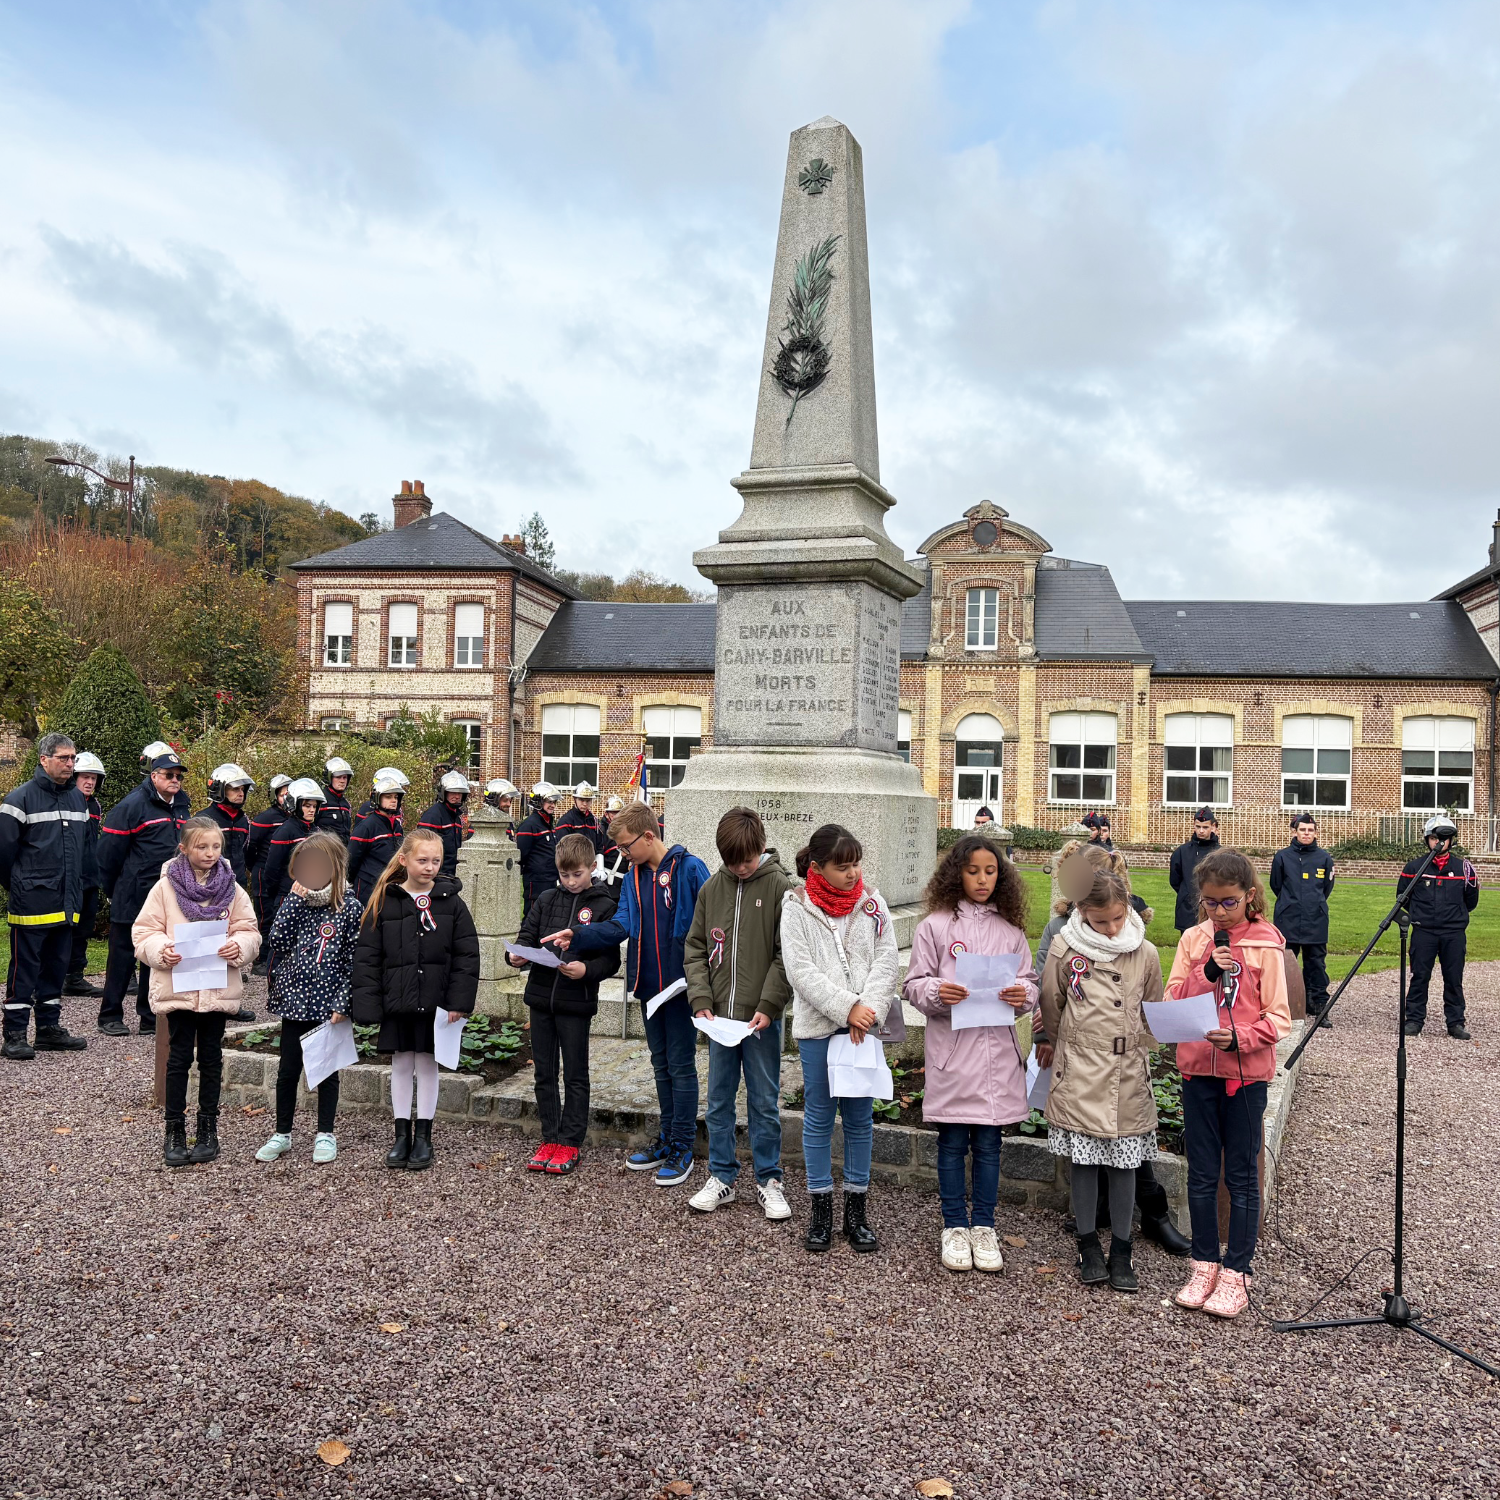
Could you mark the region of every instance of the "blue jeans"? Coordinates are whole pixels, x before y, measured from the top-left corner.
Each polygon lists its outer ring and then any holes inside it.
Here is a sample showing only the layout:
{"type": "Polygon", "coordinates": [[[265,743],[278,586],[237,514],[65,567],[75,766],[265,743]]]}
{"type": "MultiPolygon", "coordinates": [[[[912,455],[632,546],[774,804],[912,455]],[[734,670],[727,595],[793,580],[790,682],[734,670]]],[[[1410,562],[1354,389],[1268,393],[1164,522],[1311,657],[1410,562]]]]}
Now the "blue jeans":
{"type": "Polygon", "coordinates": [[[1193,1259],[1216,1264],[1220,1261],[1218,1196],[1221,1162],[1230,1205],[1227,1253],[1222,1257],[1225,1269],[1248,1274],[1256,1244],[1260,1206],[1258,1160],[1262,1144],[1262,1123],[1269,1088],[1266,1082],[1249,1083],[1229,1097],[1222,1078],[1190,1077],[1183,1080],[1184,1140],[1188,1166],[1188,1192],[1193,1259]]]}
{"type": "Polygon", "coordinates": [[[696,1058],[697,1029],[692,1026],[692,1015],[685,995],[679,994],[659,1008],[654,1016],[644,1017],[645,1005],[642,1001],[644,1026],[659,1102],[662,1137],[674,1151],[691,1150],[695,1139],[699,1092],[696,1058]]]}
{"type": "Polygon", "coordinates": [[[781,1123],[779,1113],[781,1026],[776,1023],[745,1038],[737,1048],[709,1041],[708,1101],[706,1111],[710,1173],[721,1181],[733,1184],[740,1170],[736,1152],[736,1103],[742,1072],[746,1088],[748,1130],[756,1178],[760,1184],[780,1176],[781,1123]]]}
{"type": "Polygon", "coordinates": [[[939,1123],[938,1128],[938,1179],[945,1228],[994,1227],[1000,1170],[1001,1131],[999,1126],[961,1123],[939,1123]],[[970,1195],[966,1190],[966,1158],[971,1150],[973,1155],[972,1176],[972,1221],[969,1212],[970,1195]]]}
{"type": "Polygon", "coordinates": [[[843,1116],[843,1186],[848,1192],[868,1189],[873,1145],[873,1100],[867,1097],[834,1099],[829,1092],[827,1061],[829,1038],[799,1040],[798,1045],[802,1064],[804,1087],[804,1120],[802,1142],[808,1192],[812,1194],[833,1192],[831,1141],[836,1117],[843,1116]]]}

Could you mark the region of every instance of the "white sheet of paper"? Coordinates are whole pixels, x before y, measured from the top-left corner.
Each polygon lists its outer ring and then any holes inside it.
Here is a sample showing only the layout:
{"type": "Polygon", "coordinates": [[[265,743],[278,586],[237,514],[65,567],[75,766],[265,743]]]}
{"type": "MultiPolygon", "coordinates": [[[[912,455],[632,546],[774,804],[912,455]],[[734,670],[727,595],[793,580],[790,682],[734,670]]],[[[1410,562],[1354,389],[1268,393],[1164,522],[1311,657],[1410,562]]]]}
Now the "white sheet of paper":
{"type": "Polygon", "coordinates": [[[212,990],[223,990],[227,988],[227,961],[221,958],[213,961],[195,959],[185,961],[171,970],[173,994],[212,990]]]}
{"type": "MultiPolygon", "coordinates": [[[[192,937],[179,940],[174,939],[173,948],[184,960],[201,958],[206,959],[217,959],[218,951],[227,941],[227,931],[214,934],[192,937]]],[[[203,924],[217,926],[222,924],[203,924]]]]}
{"type": "Polygon", "coordinates": [[[660,1007],[679,994],[685,993],[687,986],[685,978],[679,978],[647,1001],[645,1014],[648,1018],[654,1016],[660,1007]]]}
{"type": "Polygon", "coordinates": [[[518,958],[546,967],[559,967],[563,961],[556,953],[548,949],[507,943],[506,952],[518,958]]]}
{"type": "Polygon", "coordinates": [[[187,922],[174,924],[173,933],[173,944],[181,949],[179,945],[196,938],[216,937],[221,945],[227,936],[228,920],[226,918],[213,921],[187,922]]]}
{"type": "Polygon", "coordinates": [[[893,1098],[894,1082],[881,1045],[877,1040],[869,1036],[857,1046],[849,1035],[843,1034],[830,1037],[828,1053],[829,1093],[836,1098],[871,1098],[889,1100],[893,1098]]]}
{"type": "Polygon", "coordinates": [[[455,1071],[459,1065],[461,1038],[468,1016],[461,1016],[458,1021],[449,1023],[447,1010],[438,1009],[434,1017],[434,1056],[439,1064],[455,1071]]]}
{"type": "Polygon", "coordinates": [[[704,1018],[695,1016],[693,1020],[694,1026],[714,1041],[726,1046],[734,1047],[739,1045],[752,1033],[749,1023],[729,1018],[721,1017],[704,1018]]]}
{"type": "Polygon", "coordinates": [[[346,1018],[338,1023],[326,1022],[303,1034],[301,1043],[307,1086],[311,1090],[333,1074],[356,1063],[358,1058],[352,1021],[346,1018]]]}
{"type": "Polygon", "coordinates": [[[1144,1002],[1142,1007],[1146,1023],[1156,1041],[1163,1043],[1189,1042],[1204,1039],[1209,1031],[1220,1027],[1216,997],[1211,992],[1158,1002],[1144,1002]]]}
{"type": "Polygon", "coordinates": [[[954,1030],[991,1026],[1014,1026],[1017,1012],[999,998],[999,992],[1016,982],[1024,957],[1018,954],[978,954],[962,953],[956,956],[955,981],[969,990],[969,996],[950,1009],[951,1024],[954,1030]]]}
{"type": "Polygon", "coordinates": [[[1049,1096],[1052,1079],[1052,1068],[1041,1069],[1034,1049],[1028,1059],[1027,1068],[1027,1098],[1031,1108],[1044,1111],[1049,1096]]]}
{"type": "Polygon", "coordinates": [[[215,921],[176,923],[173,928],[173,946],[183,960],[171,970],[173,994],[209,990],[221,990],[227,988],[227,960],[217,956],[217,951],[227,940],[227,918],[215,921]]]}
{"type": "Polygon", "coordinates": [[[971,990],[969,996],[952,1007],[949,1012],[952,1029],[957,1030],[993,1026],[1015,1027],[1017,1012],[1006,1002],[1000,999],[997,992],[988,993],[971,990]]]}

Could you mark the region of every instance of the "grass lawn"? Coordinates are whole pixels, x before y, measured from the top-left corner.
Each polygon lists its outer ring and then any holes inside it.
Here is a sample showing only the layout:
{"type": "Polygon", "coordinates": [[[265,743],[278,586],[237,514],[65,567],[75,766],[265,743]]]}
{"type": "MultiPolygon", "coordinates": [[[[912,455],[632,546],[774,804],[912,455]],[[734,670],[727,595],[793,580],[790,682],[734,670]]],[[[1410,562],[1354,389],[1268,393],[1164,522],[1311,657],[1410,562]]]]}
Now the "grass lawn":
{"type": "MultiPolygon", "coordinates": [[[[1395,898],[1394,881],[1377,883],[1339,879],[1330,898],[1330,931],[1327,966],[1331,981],[1343,979],[1395,898]]],[[[1132,887],[1155,911],[1147,936],[1161,951],[1164,976],[1170,969],[1178,936],[1173,921],[1175,901],[1165,870],[1132,871],[1132,887]]],[[[1467,957],[1471,961],[1500,958],[1500,899],[1482,892],[1479,906],[1469,920],[1467,957]]],[[[1035,867],[1022,867],[1032,900],[1027,934],[1035,942],[1050,915],[1050,877],[1035,867]]],[[[1363,973],[1397,966],[1399,937],[1393,924],[1366,962],[1363,973]]]]}

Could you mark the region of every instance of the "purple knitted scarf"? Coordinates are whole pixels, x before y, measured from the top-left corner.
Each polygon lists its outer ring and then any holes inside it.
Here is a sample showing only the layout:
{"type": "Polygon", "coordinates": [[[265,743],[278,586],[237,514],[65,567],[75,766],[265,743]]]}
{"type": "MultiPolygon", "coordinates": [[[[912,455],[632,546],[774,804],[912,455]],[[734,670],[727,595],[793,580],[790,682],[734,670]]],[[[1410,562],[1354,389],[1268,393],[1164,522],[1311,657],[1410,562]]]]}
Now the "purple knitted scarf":
{"type": "Polygon", "coordinates": [[[177,855],[168,866],[167,875],[178,903],[185,917],[191,921],[220,920],[228,915],[236,887],[233,871],[227,860],[221,860],[206,882],[201,885],[184,855],[177,855]]]}

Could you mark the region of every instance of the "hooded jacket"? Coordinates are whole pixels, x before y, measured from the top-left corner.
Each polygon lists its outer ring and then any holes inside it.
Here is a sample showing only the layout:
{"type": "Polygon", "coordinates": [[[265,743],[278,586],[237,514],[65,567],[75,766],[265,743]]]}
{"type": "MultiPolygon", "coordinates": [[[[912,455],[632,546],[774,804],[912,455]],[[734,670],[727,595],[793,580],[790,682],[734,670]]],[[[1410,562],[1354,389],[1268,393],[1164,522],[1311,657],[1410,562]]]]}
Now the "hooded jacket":
{"type": "Polygon", "coordinates": [[[441,873],[450,879],[456,879],[457,858],[462,845],[470,834],[463,805],[456,809],[449,806],[444,795],[439,800],[422,813],[418,826],[436,832],[442,840],[444,850],[441,873]]]}
{"type": "Polygon", "coordinates": [[[219,802],[212,802],[196,816],[208,817],[219,826],[223,834],[223,857],[229,861],[237,881],[244,883],[247,877],[246,860],[246,848],[250,825],[245,808],[219,802]]]}
{"type": "Polygon", "coordinates": [[[1276,1069],[1276,1043],[1289,1034],[1291,1022],[1285,970],[1285,939],[1277,929],[1260,918],[1228,928],[1231,959],[1240,969],[1209,982],[1203,966],[1215,953],[1215,928],[1207,920],[1182,934],[1166,989],[1172,999],[1213,992],[1219,1003],[1220,1027],[1236,1031],[1238,1050],[1225,1052],[1207,1041],[1177,1044],[1175,1059],[1183,1076],[1217,1077],[1238,1082],[1270,1081],[1276,1069]]]}
{"type": "Polygon", "coordinates": [[[0,804],[0,883],[9,891],[9,925],[46,927],[76,923],[87,887],[85,879],[86,846],[90,820],[85,800],[72,779],[60,786],[39,766],[31,779],[8,793],[0,804]]]}
{"type": "Polygon", "coordinates": [[[296,893],[290,893],[280,906],[269,933],[270,973],[268,1009],[290,1020],[320,1023],[348,1011],[350,978],[364,906],[352,889],[346,887],[343,904],[337,911],[329,905],[315,906],[296,893]]]}
{"type": "Polygon", "coordinates": [[[404,836],[403,820],[400,813],[390,813],[377,808],[359,821],[349,838],[347,876],[361,903],[367,902],[379,877],[399,849],[404,836]]]}
{"type": "MultiPolygon", "coordinates": [[[[1470,913],[1477,905],[1479,894],[1477,872],[1468,860],[1450,853],[1431,863],[1412,894],[1408,907],[1412,926],[1440,932],[1454,932],[1466,929],[1470,913]]],[[[1407,862],[1397,882],[1397,895],[1405,893],[1424,860],[1424,856],[1407,862]]]]}
{"type": "Polygon", "coordinates": [[[869,1006],[876,1014],[876,1026],[882,1026],[898,994],[899,952],[889,910],[879,892],[867,888],[864,897],[842,921],[828,916],[806,896],[805,886],[799,886],[783,897],[781,929],[783,960],[794,998],[793,1031],[795,1039],[821,1039],[848,1027],[848,1014],[857,1002],[869,1006]]]}
{"type": "Polygon", "coordinates": [[[1169,868],[1169,883],[1176,895],[1174,922],[1179,932],[1185,931],[1199,921],[1199,901],[1195,873],[1197,863],[1206,855],[1220,848],[1221,842],[1216,831],[1207,841],[1193,837],[1172,851],[1169,868]]]}
{"type": "Polygon", "coordinates": [[[688,983],[687,997],[692,1012],[710,1008],[717,1015],[748,1022],[758,1011],[773,1022],[780,1019],[791,994],[781,953],[780,932],[782,900],[795,884],[782,866],[775,850],[766,850],[757,869],[743,882],[723,867],[705,883],[699,893],[684,950],[684,970],[688,983]]]}
{"type": "Polygon", "coordinates": [[[254,911],[246,892],[236,884],[229,910],[227,936],[240,944],[240,962],[227,965],[225,989],[174,992],[171,969],[161,966],[162,951],[173,941],[176,925],[190,920],[183,913],[163,865],[163,872],[153,885],[132,924],[131,934],[137,958],[150,968],[149,1001],[152,1012],[157,1015],[178,1011],[233,1014],[240,1008],[244,974],[260,954],[261,939],[254,911]]]}
{"type": "Polygon", "coordinates": [[[1334,862],[1331,855],[1315,843],[1307,848],[1294,840],[1290,845],[1279,850],[1273,859],[1269,879],[1270,888],[1276,896],[1274,923],[1288,943],[1327,944],[1329,928],[1328,898],[1334,886],[1334,862]]]}
{"type": "MultiPolygon", "coordinates": [[[[527,1005],[557,1015],[592,1017],[597,1011],[598,989],[601,982],[619,971],[620,951],[617,944],[582,960],[586,972],[581,979],[569,979],[560,969],[529,963],[524,1001],[527,1005]]],[[[519,945],[537,948],[543,935],[567,928],[575,931],[599,922],[608,922],[616,912],[616,897],[604,883],[596,881],[576,894],[557,886],[542,892],[527,912],[516,940],[519,945]]],[[[578,959],[578,954],[568,953],[564,959],[578,959]]]]}
{"type": "Polygon", "coordinates": [[[379,1024],[387,1018],[443,1010],[473,1014],[480,971],[479,939],[468,905],[460,898],[461,882],[439,875],[433,885],[429,910],[434,926],[426,927],[413,897],[395,882],[388,886],[379,915],[366,916],[360,928],[350,985],[352,1019],[361,1024],[379,1024]]]}
{"type": "Polygon", "coordinates": [[[103,817],[97,854],[100,886],[110,901],[111,923],[132,923],[136,920],[165,863],[177,855],[181,826],[189,814],[183,796],[169,802],[159,795],[148,776],[103,817]]]}

